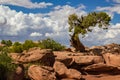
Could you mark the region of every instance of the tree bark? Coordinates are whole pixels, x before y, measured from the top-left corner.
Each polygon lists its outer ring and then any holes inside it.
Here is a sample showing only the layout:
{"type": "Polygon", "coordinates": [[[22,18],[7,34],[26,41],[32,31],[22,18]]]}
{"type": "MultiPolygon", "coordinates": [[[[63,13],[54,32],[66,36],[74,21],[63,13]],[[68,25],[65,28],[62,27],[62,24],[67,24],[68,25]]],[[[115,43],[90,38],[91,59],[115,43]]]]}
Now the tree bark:
{"type": "Polygon", "coordinates": [[[81,43],[79,39],[79,35],[75,36],[75,35],[74,33],[71,37],[70,43],[71,41],[71,46],[72,46],[77,50],[75,51],[85,52],[85,48],[83,44],[81,43]]]}

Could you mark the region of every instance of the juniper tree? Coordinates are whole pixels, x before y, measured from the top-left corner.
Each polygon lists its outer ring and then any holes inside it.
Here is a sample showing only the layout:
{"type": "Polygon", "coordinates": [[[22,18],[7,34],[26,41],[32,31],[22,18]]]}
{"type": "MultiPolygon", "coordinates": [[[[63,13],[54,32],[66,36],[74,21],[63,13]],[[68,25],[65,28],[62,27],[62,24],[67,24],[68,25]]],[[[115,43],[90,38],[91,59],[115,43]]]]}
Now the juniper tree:
{"type": "Polygon", "coordinates": [[[92,28],[90,27],[95,27],[97,24],[100,28],[107,29],[109,24],[109,23],[111,19],[107,13],[103,12],[92,12],[88,14],[89,15],[79,17],[75,14],[73,14],[69,15],[68,20],[68,24],[70,25],[69,28],[69,32],[72,32],[71,36],[70,34],[71,40],[70,38],[71,46],[72,46],[77,50],[75,51],[79,51],[84,52],[85,51],[85,47],[84,46],[79,39],[79,34],[83,35],[87,34],[87,33],[92,31],[92,28]]]}

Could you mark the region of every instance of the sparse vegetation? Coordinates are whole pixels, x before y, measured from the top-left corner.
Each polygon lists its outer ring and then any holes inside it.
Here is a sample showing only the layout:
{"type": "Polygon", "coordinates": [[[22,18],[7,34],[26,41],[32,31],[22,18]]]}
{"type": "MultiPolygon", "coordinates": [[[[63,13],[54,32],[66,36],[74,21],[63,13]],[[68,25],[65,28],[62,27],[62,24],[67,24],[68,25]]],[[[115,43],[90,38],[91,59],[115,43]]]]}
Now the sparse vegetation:
{"type": "Polygon", "coordinates": [[[23,50],[29,50],[30,48],[37,47],[37,45],[31,40],[27,40],[23,43],[22,47],[23,45],[23,50]]]}
{"type": "MultiPolygon", "coordinates": [[[[62,50],[66,47],[57,42],[52,39],[49,38],[44,40],[37,42],[39,43],[36,43],[31,40],[27,40],[23,43],[17,42],[12,43],[12,41],[10,40],[3,40],[1,41],[1,45],[2,45],[4,46],[0,46],[0,80],[7,80],[7,76],[12,72],[13,72],[18,65],[14,64],[12,64],[12,59],[8,56],[10,52],[19,53],[21,53],[25,50],[29,50],[31,48],[35,47],[39,47],[43,49],[47,49],[58,50],[62,50]]],[[[40,62],[36,62],[33,64],[40,64],[40,62]]]]}
{"type": "Polygon", "coordinates": [[[4,44],[6,46],[12,46],[12,41],[10,40],[3,40],[2,39],[1,44],[4,44]]]}
{"type": "Polygon", "coordinates": [[[17,42],[15,42],[12,47],[11,49],[11,53],[12,52],[20,53],[23,52],[23,47],[21,43],[17,42]]]}
{"type": "Polygon", "coordinates": [[[52,49],[54,51],[60,51],[65,49],[65,46],[59,43],[52,39],[48,38],[47,39],[41,40],[40,39],[37,43],[32,41],[33,40],[27,40],[24,42],[23,43],[17,42],[12,43],[12,41],[10,40],[2,40],[1,43],[2,44],[6,45],[4,46],[0,46],[0,51],[5,51],[9,53],[10,52],[17,53],[21,53],[25,50],[29,50],[31,48],[36,47],[40,47],[42,49],[52,49]]]}
{"type": "Polygon", "coordinates": [[[5,50],[5,52],[4,53],[4,51],[0,53],[0,80],[7,80],[6,77],[7,79],[7,75],[8,77],[10,73],[14,71],[17,66],[16,64],[12,64],[12,60],[8,55],[5,50]]]}
{"type": "Polygon", "coordinates": [[[39,42],[39,47],[43,49],[52,49],[54,51],[58,51],[66,49],[64,48],[66,47],[57,42],[52,39],[48,38],[47,39],[40,41],[39,42]]]}

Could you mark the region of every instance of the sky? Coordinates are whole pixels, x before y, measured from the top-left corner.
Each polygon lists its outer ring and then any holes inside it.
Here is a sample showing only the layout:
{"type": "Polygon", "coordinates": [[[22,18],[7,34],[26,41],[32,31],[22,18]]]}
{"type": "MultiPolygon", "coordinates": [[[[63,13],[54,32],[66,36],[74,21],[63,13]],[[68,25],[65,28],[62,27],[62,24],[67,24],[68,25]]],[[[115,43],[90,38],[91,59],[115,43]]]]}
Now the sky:
{"type": "Polygon", "coordinates": [[[103,11],[107,13],[112,19],[109,26],[108,25],[109,29],[107,30],[103,30],[99,28],[96,26],[91,33],[86,34],[86,35],[83,39],[80,34],[80,39],[82,43],[86,46],[103,45],[111,43],[116,43],[120,44],[120,35],[119,37],[120,31],[120,0],[43,0],[0,0],[0,40],[5,40],[20,41],[20,42],[30,39],[35,41],[45,39],[49,37],[53,39],[62,44],[69,46],[69,38],[70,40],[68,29],[69,26],[67,22],[68,18],[69,15],[75,13],[79,16],[85,15],[91,12],[98,12],[103,11]]]}

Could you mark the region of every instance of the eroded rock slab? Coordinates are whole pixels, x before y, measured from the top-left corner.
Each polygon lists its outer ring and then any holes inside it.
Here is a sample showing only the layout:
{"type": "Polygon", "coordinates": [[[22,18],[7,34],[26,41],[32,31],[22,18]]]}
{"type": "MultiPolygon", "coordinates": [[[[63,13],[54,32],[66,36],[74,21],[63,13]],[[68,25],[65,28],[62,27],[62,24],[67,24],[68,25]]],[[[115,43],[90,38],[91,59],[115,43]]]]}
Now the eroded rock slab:
{"type": "Polygon", "coordinates": [[[103,56],[77,56],[73,57],[76,64],[81,65],[87,65],[100,63],[104,63],[104,61],[102,57],[103,56]]]}
{"type": "Polygon", "coordinates": [[[21,63],[26,63],[38,61],[43,64],[47,66],[53,66],[55,59],[55,57],[51,49],[42,49],[36,48],[36,49],[28,51],[29,52],[23,53],[11,53],[10,56],[13,60],[21,63]]]}
{"type": "Polygon", "coordinates": [[[118,54],[106,53],[102,55],[104,56],[103,57],[104,59],[106,64],[118,67],[120,67],[120,55],[118,54]]]}
{"type": "Polygon", "coordinates": [[[33,65],[29,67],[28,72],[29,77],[34,80],[57,80],[53,69],[51,68],[53,67],[49,67],[41,66],[33,65]]]}

